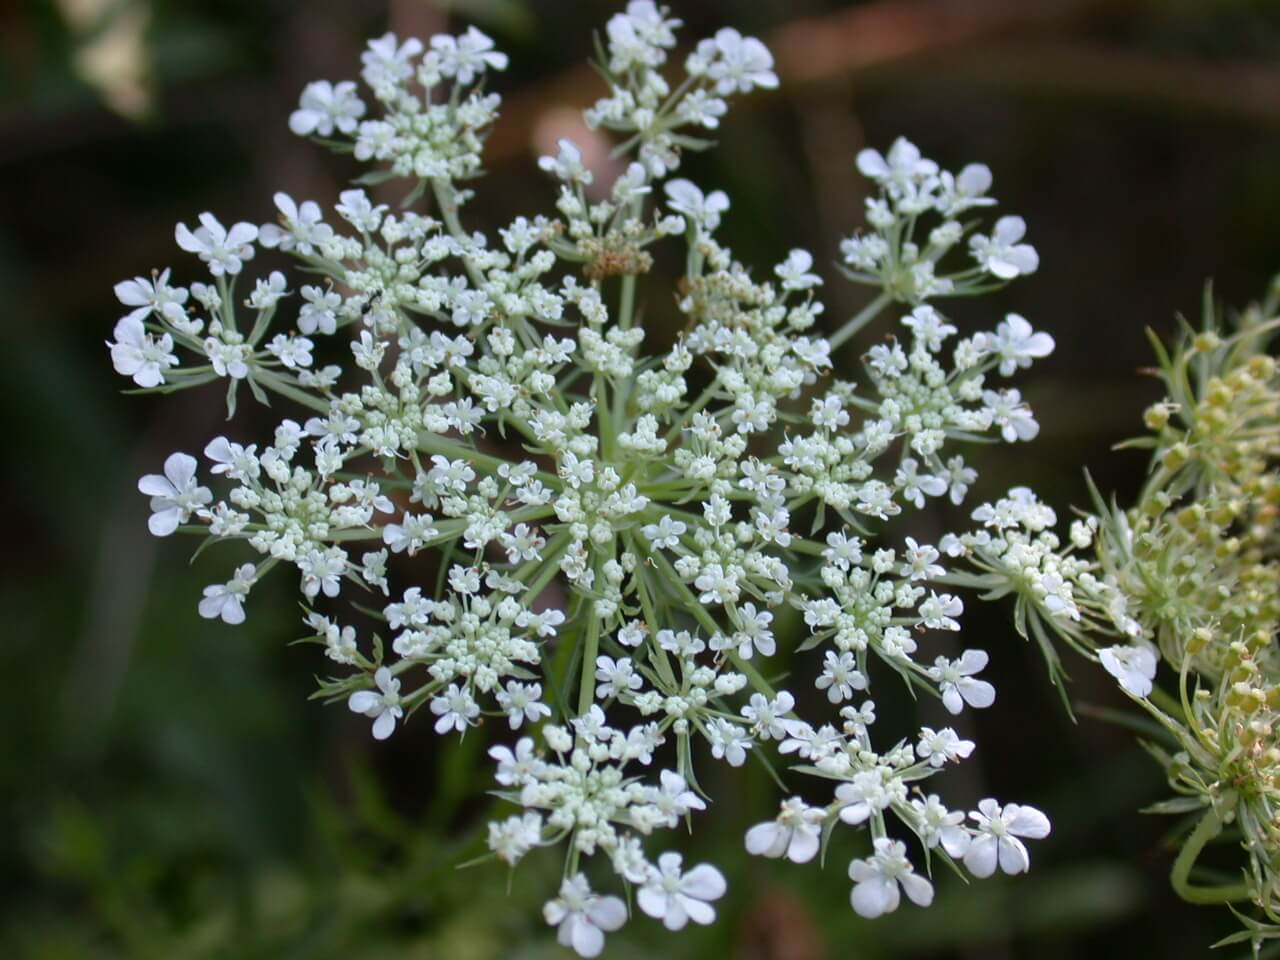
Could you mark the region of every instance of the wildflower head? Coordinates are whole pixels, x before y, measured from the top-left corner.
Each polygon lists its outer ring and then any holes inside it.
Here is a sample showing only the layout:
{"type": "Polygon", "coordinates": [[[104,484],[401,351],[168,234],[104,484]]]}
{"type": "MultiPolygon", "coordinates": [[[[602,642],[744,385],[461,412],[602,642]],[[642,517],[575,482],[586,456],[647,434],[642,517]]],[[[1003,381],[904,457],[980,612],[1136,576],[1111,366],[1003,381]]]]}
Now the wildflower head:
{"type": "MultiPolygon", "coordinates": [[[[855,861],[853,906],[868,917],[895,908],[899,889],[923,906],[933,894],[899,842],[885,841],[885,821],[895,817],[936,856],[957,857],[995,821],[909,801],[917,783],[968,757],[976,746],[948,729],[872,738],[877,685],[896,675],[956,713],[994,703],[981,649],[951,661],[931,650],[933,631],[957,632],[965,601],[941,585],[951,553],[898,534],[892,521],[943,498],[960,505],[978,476],[954,447],[978,438],[1022,443],[1039,430],[1029,404],[1006,381],[1052,351],[1053,339],[1013,313],[987,331],[962,331],[934,301],[993,288],[1036,269],[1019,217],[981,227],[992,176],[978,164],[951,174],[905,141],[856,161],[875,186],[864,232],[845,241],[843,273],[876,291],[867,308],[843,323],[826,323],[821,267],[801,248],[753,270],[716,233],[733,208],[725,192],[678,177],[684,155],[722,122],[732,98],[779,84],[766,46],[727,27],[695,45],[674,90],[663,72],[681,22],[648,0],[633,0],[607,23],[601,69],[609,86],[584,119],[618,136],[629,163],[604,192],[586,191],[597,175],[571,140],[538,163],[551,182],[549,209],[516,216],[491,237],[463,225],[485,138],[501,103],[488,81],[508,60],[483,33],[372,41],[362,58],[362,81],[308,84],[289,125],[374,167],[364,180],[404,182],[408,203],[394,210],[353,186],[331,207],[277,193],[275,224],[224,226],[207,213],[177,236],[209,276],[181,287],[165,272],[117,288],[128,314],[110,346],[116,369],[140,387],[166,391],[212,384],[225,391],[230,414],[245,395],[286,411],[270,437],[241,437],[237,421],[204,450],[217,493],[199,483],[195,459],[180,453],[144,483],[161,536],[180,529],[236,544],[243,559],[231,581],[209,588],[198,612],[233,623],[245,618],[252,586],[268,576],[297,576],[308,634],[338,670],[319,692],[369,719],[379,740],[428,720],[436,735],[516,738],[491,750],[502,797],[522,810],[489,826],[491,852],[511,866],[544,846],[562,849],[567,878],[544,912],[563,943],[590,957],[628,917],[622,899],[593,889],[587,871],[637,886],[639,909],[672,929],[711,921],[725,880],[712,864],[685,868],[667,833],[715,801],[699,788],[698,770],[715,761],[737,768],[769,753],[792,760],[804,788],[744,838],[750,853],[811,861],[837,822],[872,833],[874,854],[855,861]],[[652,271],[657,244],[682,247],[685,269],[674,298],[685,332],[669,347],[650,342],[638,304],[671,298],[652,271]],[[886,336],[861,357],[861,386],[832,376],[858,362],[838,354],[864,326],[891,309],[886,336]],[[292,260],[299,273],[251,276],[261,247],[292,260]],[[774,657],[794,656],[793,691],[773,688],[774,657]],[[802,626],[799,637],[778,627],[788,609],[802,626]]],[[[1045,524],[1029,491],[998,516],[1045,524]]]]}

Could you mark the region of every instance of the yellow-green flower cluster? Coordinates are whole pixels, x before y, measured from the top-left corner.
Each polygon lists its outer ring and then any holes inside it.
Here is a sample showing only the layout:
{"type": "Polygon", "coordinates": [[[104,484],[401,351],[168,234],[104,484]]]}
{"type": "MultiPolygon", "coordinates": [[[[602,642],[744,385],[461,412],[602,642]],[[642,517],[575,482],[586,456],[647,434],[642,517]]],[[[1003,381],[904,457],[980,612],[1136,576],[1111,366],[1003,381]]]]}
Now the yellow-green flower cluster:
{"type": "Polygon", "coordinates": [[[1056,675],[1056,656],[1046,639],[1053,634],[1103,666],[1167,731],[1166,744],[1149,747],[1165,768],[1176,798],[1154,806],[1154,811],[1188,816],[1188,828],[1170,877],[1177,892],[1190,902],[1240,904],[1247,929],[1228,940],[1260,942],[1280,935],[1280,655],[1276,649],[1280,615],[1280,373],[1274,351],[1280,277],[1265,300],[1227,320],[1206,294],[1201,330],[1186,328],[1172,352],[1152,335],[1166,396],[1144,413],[1150,434],[1125,446],[1152,449],[1151,473],[1136,502],[1126,510],[1094,493],[1094,512],[1073,524],[1069,545],[1033,565],[1052,574],[1024,575],[1029,543],[1045,548],[1045,536],[1017,528],[959,538],[979,573],[954,580],[1018,596],[1019,627],[1044,643],[1056,675]],[[1227,830],[1237,841],[1240,855],[1227,882],[1210,882],[1198,861],[1205,845],[1227,830]],[[1156,682],[1161,659],[1168,667],[1166,685],[1156,682]]]}

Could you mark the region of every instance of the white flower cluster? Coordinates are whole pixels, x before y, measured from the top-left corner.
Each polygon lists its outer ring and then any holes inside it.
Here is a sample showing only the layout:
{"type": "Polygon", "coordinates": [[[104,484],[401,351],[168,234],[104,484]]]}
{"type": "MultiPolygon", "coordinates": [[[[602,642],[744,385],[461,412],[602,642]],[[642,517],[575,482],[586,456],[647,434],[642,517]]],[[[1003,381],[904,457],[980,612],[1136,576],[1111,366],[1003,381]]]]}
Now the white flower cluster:
{"type": "Polygon", "coordinates": [[[980,590],[988,597],[1015,596],[1015,621],[1019,634],[1036,640],[1045,657],[1052,682],[1061,687],[1065,677],[1051,638],[1060,637],[1084,657],[1097,660],[1130,693],[1143,698],[1151,691],[1158,656],[1154,647],[1142,638],[1143,630],[1128,610],[1128,600],[1111,575],[1098,576],[1098,564],[1089,553],[1098,529],[1098,518],[1092,515],[1073,521],[1066,544],[1054,531],[1058,521],[1055,510],[1040,502],[1029,488],[1017,487],[996,502],[981,504],[971,515],[981,528],[959,535],[946,535],[939,548],[951,558],[962,558],[973,571],[953,570],[946,575],[947,584],[980,590]],[[1098,650],[1090,635],[1109,632],[1129,638],[1134,643],[1098,650]]]}
{"type": "MultiPolygon", "coordinates": [[[[963,335],[928,299],[999,284],[1036,267],[1015,217],[970,240],[979,267],[945,278],[933,266],[965,233],[956,215],[991,203],[986,167],[948,174],[901,140],[886,157],[864,152],[858,165],[880,188],[867,209],[875,234],[846,243],[846,260],[882,293],[864,313],[825,334],[812,255],[797,249],[760,277],[715,238],[729,198],[672,176],[684,151],[706,145],[681,130],[716,128],[732,95],[778,85],[768,49],[728,28],[696,45],[674,90],[661,74],[680,22],[648,0],[634,0],[606,26],[609,94],[586,113],[591,124],[623,132],[634,159],[603,200],[588,201],[583,153],[568,140],[540,164],[558,183],[557,216],[516,217],[495,239],[463,228],[458,214],[499,100],[479,84],[507,61],[483,34],[370,42],[362,71],[381,116],[372,120],[353,82],[309,84],[289,124],[296,133],[334,140],[380,168],[366,183],[399,175],[434,197],[437,216],[391,211],[358,188],[343,192],[331,219],[317,203],[277,194],[278,224],[224,226],[209,213],[176,240],[205,263],[213,282],[176,286],[167,270],[116,287],[127,314],[109,345],[117,371],[155,392],[225,380],[232,411],[241,384],[262,402],[271,393],[306,410],[255,445],[218,436],[203,451],[223,493],[199,484],[195,459],[179,452],[139,485],[152,499],[152,533],[188,532],[241,543],[260,558],[204,592],[200,615],[240,624],[251,587],[281,563],[296,568],[309,636],[350,673],[322,684],[323,695],[370,719],[379,740],[425,705],[437,734],[465,734],[485,721],[529,735],[491,750],[503,795],[523,811],[489,827],[492,853],[512,866],[533,849],[566,844],[566,881],[544,912],[564,944],[593,957],[628,915],[622,899],[592,892],[584,862],[599,854],[646,912],[672,929],[712,920],[726,881],[715,867],[646,852],[644,840],[707,808],[694,769],[710,759],[735,767],[773,752],[810,777],[818,802],[788,795],[777,818],[746,833],[751,853],[810,861],[838,823],[869,829],[873,854],[850,865],[853,908],[869,918],[933,895],[888,827],[891,816],[934,858],[961,860],[974,877],[1028,869],[1024,839],[1046,836],[1049,822],[1034,808],[985,800],[966,817],[919,784],[976,749],[951,728],[925,728],[887,748],[874,746],[873,680],[893,673],[955,714],[993,704],[985,651],[969,648],[956,660],[926,654],[931,631],[957,632],[964,602],[944,589],[946,550],[872,530],[939,497],[960,505],[978,476],[952,445],[990,434],[1012,443],[1036,436],[1037,422],[1018,391],[997,384],[1052,351],[1053,339],[1011,314],[991,332],[963,335]],[[672,346],[646,353],[636,284],[653,267],[648,246],[682,236],[686,268],[678,301],[686,330],[672,346]],[[836,348],[893,302],[903,303],[900,329],[863,357],[869,392],[832,375],[836,348]],[[298,287],[278,270],[248,282],[245,267],[264,246],[298,262],[298,287]],[[922,249],[909,239],[920,214],[931,209],[945,218],[922,249]],[[797,686],[781,691],[767,681],[786,662],[797,686]],[[350,624],[332,602],[348,599],[350,624]]],[[[1020,492],[988,521],[1010,545],[1006,512],[1026,529],[1039,508],[1020,492]]],[[[1052,571],[1036,567],[1038,588],[1052,594],[1052,571]]],[[[1016,562],[1036,566],[1029,539],[1016,562]]]]}
{"type": "Polygon", "coordinates": [[[987,193],[993,181],[990,169],[982,164],[970,164],[956,174],[941,170],[935,162],[923,157],[916,146],[900,137],[885,156],[873,149],[862,150],[857,157],[858,169],[880,187],[880,195],[867,199],[867,221],[871,232],[860,232],[845,240],[841,246],[846,276],[853,280],[878,286],[901,300],[917,302],[940,297],[971,295],[991,288],[993,283],[1036,272],[1039,261],[1034,247],[1022,242],[1027,227],[1020,216],[998,218],[990,235],[972,233],[977,221],[963,223],[957,219],[961,214],[996,203],[987,193]],[[973,266],[944,275],[938,273],[939,262],[967,236],[973,266]],[[926,234],[917,235],[924,215],[932,215],[940,221],[926,234]]]}

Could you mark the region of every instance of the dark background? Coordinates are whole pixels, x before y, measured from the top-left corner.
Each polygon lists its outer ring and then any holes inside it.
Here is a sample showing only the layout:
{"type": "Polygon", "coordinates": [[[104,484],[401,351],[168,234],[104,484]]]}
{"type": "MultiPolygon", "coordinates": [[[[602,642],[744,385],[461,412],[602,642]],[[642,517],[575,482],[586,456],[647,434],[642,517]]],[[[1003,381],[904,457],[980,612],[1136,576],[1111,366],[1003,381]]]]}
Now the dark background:
{"type": "MultiPolygon", "coordinates": [[[[488,773],[483,734],[443,747],[421,721],[378,746],[359,717],[305,702],[324,663],[313,648],[288,648],[299,629],[286,575],[255,589],[249,625],[236,631],[195,616],[200,586],[224,578],[233,558],[215,551],[188,565],[191,544],[150,539],[135,482],[174,449],[202,446],[224,417],[218,389],[161,399],[123,397],[103,344],[120,312],[111,284],[179,259],[172,226],[210,208],[226,222],[271,220],[274,189],[330,204],[355,167],[289,135],[285,122],[306,80],[355,78],[362,41],[389,28],[422,36],[474,20],[513,57],[495,86],[507,100],[470,222],[488,227],[550,207],[552,192],[532,163],[601,87],[585,67],[591,33],[621,4],[483,0],[431,3],[50,0],[0,7],[0,392],[6,437],[1,727],[0,958],[471,958],[557,956],[538,906],[555,886],[556,857],[530,858],[511,885],[499,867],[454,868],[473,848],[488,773]]],[[[1143,456],[1108,449],[1135,432],[1156,385],[1136,372],[1149,361],[1144,326],[1169,334],[1177,311],[1195,317],[1206,277],[1229,303],[1259,295],[1280,263],[1280,9],[1261,0],[878,0],[870,3],[722,1],[675,4],[689,41],[727,23],[765,39],[777,54],[781,91],[735,102],[714,152],[689,161],[688,175],[734,200],[722,233],[743,260],[766,267],[800,244],[830,263],[840,238],[860,223],[864,187],[851,166],[857,149],[907,135],[946,167],[988,162],[1003,211],[1023,214],[1043,267],[1000,295],[947,308],[969,329],[1015,309],[1055,336],[1059,348],[1026,385],[1044,429],[1035,443],[985,453],[976,498],[1028,483],[1061,511],[1085,502],[1082,468],[1125,498],[1138,487],[1143,456]]],[[[1037,804],[1054,818],[1054,837],[1034,845],[1029,877],[969,884],[945,875],[936,906],[866,923],[851,913],[842,854],[821,870],[744,857],[741,831],[774,808],[772,789],[757,772],[699,821],[692,855],[715,858],[732,880],[716,927],[670,936],[644,917],[610,940],[609,956],[667,955],[802,960],[832,957],[1060,958],[1101,956],[1194,957],[1236,927],[1227,912],[1181,905],[1167,889],[1169,820],[1136,812],[1164,796],[1160,776],[1128,731],[1096,716],[1120,701],[1088,665],[1068,659],[1079,723],[1066,719],[1035,651],[1015,636],[1006,607],[970,608],[965,637],[992,652],[1000,699],[961,731],[978,734],[978,757],[949,777],[948,799],[995,795],[1037,804]]],[[[833,321],[857,307],[865,295],[830,276],[823,298],[833,321]]],[[[655,283],[644,302],[656,327],[670,311],[665,288],[655,283]]]]}

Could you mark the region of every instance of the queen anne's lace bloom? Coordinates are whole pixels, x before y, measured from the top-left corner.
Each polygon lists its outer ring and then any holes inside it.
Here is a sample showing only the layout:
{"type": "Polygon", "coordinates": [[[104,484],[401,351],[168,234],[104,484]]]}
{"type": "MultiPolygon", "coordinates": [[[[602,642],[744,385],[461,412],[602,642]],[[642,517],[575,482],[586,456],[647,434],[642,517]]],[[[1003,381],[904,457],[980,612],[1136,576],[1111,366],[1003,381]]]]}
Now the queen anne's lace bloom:
{"type": "MultiPolygon", "coordinates": [[[[843,324],[825,325],[820,274],[807,250],[752,271],[716,238],[730,198],[672,175],[699,141],[688,130],[716,127],[732,96],[779,82],[762,43],[728,28],[697,44],[674,91],[662,74],[679,22],[648,0],[634,0],[606,26],[608,93],[585,113],[588,124],[620,133],[634,160],[598,195],[584,153],[567,139],[538,164],[555,183],[555,213],[516,217],[492,237],[463,227],[461,215],[499,99],[483,87],[508,61],[479,30],[422,42],[384,35],[362,57],[367,103],[352,82],[308,84],[289,125],[297,134],[337,140],[381,180],[400,177],[435,201],[430,214],[375,204],[361,188],[342,191],[330,217],[319,203],[276,194],[277,224],[224,227],[208,213],[177,241],[204,262],[213,282],[173,287],[168,271],[116,288],[127,313],[110,346],[115,367],[140,386],[167,390],[219,382],[232,414],[243,393],[295,406],[268,437],[217,436],[204,450],[220,493],[199,485],[195,458],[177,453],[139,488],[152,498],[151,531],[162,536],[190,523],[258,558],[207,589],[199,613],[234,624],[245,618],[252,586],[279,568],[296,570],[308,635],[343,674],[323,681],[321,694],[370,719],[376,739],[426,719],[438,735],[520,737],[490,749],[500,796],[521,810],[489,825],[490,851],[509,866],[545,847],[564,846],[566,881],[544,911],[562,943],[593,957],[628,917],[623,900],[591,890],[587,870],[634,887],[638,908],[673,929],[711,921],[726,882],[714,865],[684,866],[662,837],[709,807],[696,771],[714,760],[735,767],[772,756],[793,762],[796,783],[776,818],[746,831],[749,853],[812,862],[841,823],[870,833],[874,854],[853,861],[853,907],[868,917],[894,909],[900,892],[924,906],[933,888],[886,832],[892,818],[935,859],[976,858],[1005,821],[949,810],[919,782],[970,756],[976,747],[947,727],[873,742],[876,685],[895,675],[957,712],[993,704],[984,651],[968,649],[957,662],[930,655],[934,631],[958,631],[965,602],[944,584],[959,536],[923,544],[884,525],[943,496],[960,505],[978,476],[952,448],[979,436],[1029,440],[1038,428],[1019,392],[997,384],[1051,351],[1052,340],[1012,314],[992,332],[964,332],[931,302],[1034,269],[1010,217],[971,242],[982,268],[951,262],[978,219],[957,215],[992,205],[990,170],[975,164],[951,175],[905,140],[857,159],[876,189],[866,208],[870,231],[844,242],[845,274],[879,291],[867,308],[843,324]],[[685,268],[676,302],[685,332],[670,346],[653,346],[639,320],[639,287],[658,243],[683,243],[685,268]],[[892,304],[901,321],[862,356],[863,388],[832,374],[854,369],[837,351],[892,304]],[[243,277],[258,244],[295,260],[303,273],[243,277]],[[770,685],[782,654],[796,680],[795,694],[770,685]]],[[[994,539],[1037,518],[1034,495],[1016,491],[982,515],[994,539]]],[[[1045,595],[1071,600],[1046,567],[1034,581],[1045,595]]]]}

